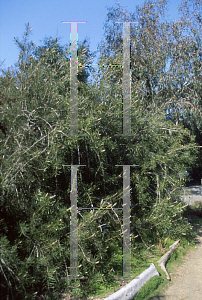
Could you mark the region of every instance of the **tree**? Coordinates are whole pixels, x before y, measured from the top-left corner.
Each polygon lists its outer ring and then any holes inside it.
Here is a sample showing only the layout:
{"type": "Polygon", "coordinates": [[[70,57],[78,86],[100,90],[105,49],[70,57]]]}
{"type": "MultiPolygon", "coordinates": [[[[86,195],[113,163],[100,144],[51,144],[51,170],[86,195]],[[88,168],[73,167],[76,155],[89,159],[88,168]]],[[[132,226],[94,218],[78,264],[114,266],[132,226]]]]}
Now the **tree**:
{"type": "MultiPolygon", "coordinates": [[[[131,25],[131,50],[132,94],[137,93],[144,114],[146,110],[155,110],[157,106],[161,107],[167,114],[166,118],[177,124],[182,123],[185,128],[189,128],[194,136],[196,134],[196,142],[201,146],[201,60],[201,3],[194,1],[182,1],[179,11],[182,15],[180,19],[176,21],[167,22],[164,17],[165,15],[166,1],[147,1],[140,9],[138,6],[136,12],[132,13],[125,11],[118,5],[114,8],[110,8],[105,25],[105,33],[106,47],[101,49],[105,55],[114,51],[114,64],[118,62],[122,64],[122,31],[123,25],[115,22],[122,22],[128,20],[139,23],[131,25]]],[[[120,82],[122,76],[122,72],[116,70],[112,73],[116,82],[120,82]]],[[[201,174],[201,170],[196,172],[192,169],[192,176],[194,173],[201,174]]],[[[198,166],[202,164],[199,157],[198,166]]]]}
{"type": "MultiPolygon", "coordinates": [[[[191,227],[182,215],[185,207],[179,200],[179,190],[185,181],[178,174],[194,162],[198,147],[194,142],[194,136],[180,124],[165,120],[165,113],[154,102],[150,109],[146,109],[144,90],[140,95],[142,83],[133,88],[131,119],[133,137],[116,137],[115,134],[121,133],[122,117],[120,77],[116,75],[115,69],[103,69],[96,75],[94,84],[86,82],[87,75],[80,77],[83,82],[79,83],[79,129],[85,136],[69,136],[69,109],[70,105],[69,86],[69,61],[66,56],[69,50],[63,52],[58,42],[51,39],[45,42],[50,48],[35,48],[29,53],[29,43],[25,45],[15,70],[6,72],[4,77],[0,77],[1,85],[1,94],[5,96],[5,102],[0,106],[2,119],[6,125],[6,137],[2,136],[0,142],[1,161],[0,216],[3,226],[0,232],[2,244],[6,241],[7,251],[14,251],[14,265],[8,259],[1,270],[2,286],[5,296],[8,287],[17,300],[25,296],[29,299],[45,297],[55,300],[59,292],[70,292],[74,295],[85,295],[96,289],[99,279],[107,282],[112,279],[111,268],[117,271],[122,262],[115,259],[117,251],[122,246],[121,210],[115,213],[113,207],[122,207],[122,171],[114,165],[139,165],[131,171],[131,190],[132,247],[137,243],[143,247],[150,247],[157,242],[157,238],[180,237],[186,233],[188,238],[192,236],[191,227]],[[69,249],[70,245],[70,214],[71,204],[69,200],[70,186],[70,168],[63,165],[82,164],[86,168],[79,168],[78,181],[79,207],[104,207],[94,212],[80,212],[78,224],[79,251],[79,275],[88,277],[86,282],[77,280],[71,284],[65,279],[70,263],[69,249]],[[107,224],[108,229],[102,242],[98,225],[107,224]],[[17,100],[9,102],[9,98],[17,100]]],[[[111,56],[107,57],[108,61],[115,62],[121,57],[111,56]]],[[[78,60],[82,62],[83,47],[78,60]]],[[[105,58],[100,56],[100,65],[105,58]]]]}

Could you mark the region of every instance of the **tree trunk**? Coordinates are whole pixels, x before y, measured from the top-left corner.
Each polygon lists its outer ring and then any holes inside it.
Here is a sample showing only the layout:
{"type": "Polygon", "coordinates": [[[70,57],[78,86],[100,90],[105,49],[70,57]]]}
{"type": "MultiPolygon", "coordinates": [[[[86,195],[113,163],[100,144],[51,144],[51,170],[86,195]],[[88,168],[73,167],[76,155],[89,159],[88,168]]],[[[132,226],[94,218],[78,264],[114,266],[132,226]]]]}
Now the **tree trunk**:
{"type": "Polygon", "coordinates": [[[178,247],[180,243],[180,238],[179,240],[174,243],[174,244],[170,246],[171,249],[161,257],[159,261],[157,262],[158,264],[165,273],[167,275],[167,279],[170,280],[171,280],[171,279],[165,267],[166,264],[168,260],[169,259],[172,252],[173,251],[178,247]]]}

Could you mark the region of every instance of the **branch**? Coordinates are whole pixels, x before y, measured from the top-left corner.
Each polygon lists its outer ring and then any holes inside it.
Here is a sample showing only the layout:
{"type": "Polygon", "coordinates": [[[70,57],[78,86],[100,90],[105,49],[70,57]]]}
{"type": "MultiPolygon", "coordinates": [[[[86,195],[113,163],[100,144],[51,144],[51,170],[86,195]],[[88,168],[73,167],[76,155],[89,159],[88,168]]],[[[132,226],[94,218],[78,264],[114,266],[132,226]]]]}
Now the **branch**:
{"type": "Polygon", "coordinates": [[[186,149],[191,148],[202,148],[202,146],[190,146],[186,147],[182,147],[177,149],[175,149],[172,151],[166,154],[170,154],[174,152],[175,151],[186,149]]]}
{"type": "Polygon", "coordinates": [[[170,257],[171,253],[178,247],[180,243],[180,238],[179,240],[174,243],[174,244],[170,246],[171,249],[165,254],[161,257],[161,259],[157,262],[158,264],[165,273],[167,275],[167,279],[170,280],[171,280],[171,279],[165,267],[165,266],[167,262],[170,257]]]}
{"type": "Polygon", "coordinates": [[[87,258],[81,246],[78,244],[84,256],[87,260],[89,262],[93,264],[95,264],[99,263],[99,261],[97,262],[91,262],[89,258],[87,258]]]}

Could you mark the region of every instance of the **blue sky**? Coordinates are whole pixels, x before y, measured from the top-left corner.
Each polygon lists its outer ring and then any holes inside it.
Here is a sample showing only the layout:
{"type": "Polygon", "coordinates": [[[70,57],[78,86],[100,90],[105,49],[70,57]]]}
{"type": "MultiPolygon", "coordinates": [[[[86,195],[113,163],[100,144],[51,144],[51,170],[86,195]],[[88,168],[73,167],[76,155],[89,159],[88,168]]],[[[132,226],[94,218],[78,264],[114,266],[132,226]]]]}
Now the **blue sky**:
{"type": "MultiPolygon", "coordinates": [[[[13,36],[18,37],[21,42],[25,28],[25,24],[29,21],[31,28],[33,28],[30,40],[35,41],[36,46],[44,44],[43,43],[44,38],[50,36],[54,37],[57,35],[60,39],[59,41],[61,45],[69,44],[70,36],[70,24],[62,24],[61,21],[87,21],[87,24],[78,24],[78,37],[79,41],[84,40],[85,36],[89,38],[91,51],[96,51],[98,44],[103,37],[104,32],[103,27],[108,11],[106,6],[115,6],[116,0],[39,0],[6,0],[0,0],[0,62],[5,61],[2,66],[5,70],[9,66],[13,65],[18,61],[19,50],[14,41],[13,36]]],[[[170,20],[179,18],[177,8],[181,2],[180,0],[170,0],[168,4],[169,12],[168,10],[170,20]]],[[[134,12],[137,5],[141,6],[144,2],[144,0],[119,0],[120,6],[127,6],[128,12],[134,12]]]]}

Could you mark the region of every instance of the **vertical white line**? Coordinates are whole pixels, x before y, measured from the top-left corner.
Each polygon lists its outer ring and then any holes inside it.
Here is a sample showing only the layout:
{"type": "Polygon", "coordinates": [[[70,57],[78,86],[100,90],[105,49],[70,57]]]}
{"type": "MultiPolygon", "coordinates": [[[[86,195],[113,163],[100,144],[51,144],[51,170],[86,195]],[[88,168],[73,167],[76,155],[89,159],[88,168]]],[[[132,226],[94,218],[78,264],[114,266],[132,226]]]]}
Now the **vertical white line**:
{"type": "Polygon", "coordinates": [[[78,275],[78,240],[77,219],[77,208],[78,210],[77,203],[78,199],[77,182],[77,171],[78,167],[82,166],[86,166],[84,165],[63,165],[63,167],[66,166],[71,166],[71,189],[70,193],[71,209],[70,231],[70,278],[68,279],[74,279],[79,278],[78,275]]]}
{"type": "Polygon", "coordinates": [[[78,135],[78,83],[77,79],[78,71],[78,59],[77,55],[78,45],[78,23],[86,23],[86,21],[62,21],[62,23],[70,23],[70,136],[73,136],[78,135]]]}
{"type": "Polygon", "coordinates": [[[130,87],[131,83],[130,82],[130,22],[124,22],[123,25],[123,87],[123,136],[127,136],[131,134],[131,123],[130,104],[131,98],[130,87]]]}
{"type": "Polygon", "coordinates": [[[78,23],[74,22],[73,21],[70,25],[70,38],[71,42],[70,51],[70,134],[71,136],[78,135],[78,90],[77,77],[78,72],[77,51],[78,50],[77,41],[78,23]]]}
{"type": "Polygon", "coordinates": [[[75,166],[71,166],[71,189],[70,193],[71,209],[71,213],[70,232],[70,273],[71,279],[79,278],[78,277],[78,244],[77,225],[77,200],[78,196],[77,187],[77,171],[78,167],[77,165],[75,166]]]}
{"type": "Polygon", "coordinates": [[[131,208],[130,193],[130,166],[128,165],[124,165],[123,168],[123,276],[127,278],[131,277],[131,251],[130,232],[130,212],[131,208]]]}

